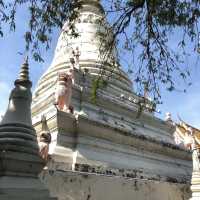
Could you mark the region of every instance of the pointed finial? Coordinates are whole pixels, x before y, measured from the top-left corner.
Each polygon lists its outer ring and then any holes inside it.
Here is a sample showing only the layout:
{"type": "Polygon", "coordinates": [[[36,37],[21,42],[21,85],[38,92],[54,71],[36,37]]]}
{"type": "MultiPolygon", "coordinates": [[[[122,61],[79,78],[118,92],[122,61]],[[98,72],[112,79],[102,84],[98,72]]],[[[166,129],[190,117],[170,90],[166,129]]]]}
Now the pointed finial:
{"type": "Polygon", "coordinates": [[[19,75],[19,79],[22,80],[29,80],[29,70],[28,59],[28,55],[25,59],[24,63],[22,64],[20,74],[19,75]]]}
{"type": "Polygon", "coordinates": [[[29,69],[28,56],[26,56],[26,57],[23,64],[22,63],[21,69],[19,73],[19,78],[15,81],[15,85],[17,84],[21,84],[19,85],[23,84],[24,85],[25,83],[28,87],[29,84],[31,86],[32,84],[30,80],[29,79],[29,69]]]}

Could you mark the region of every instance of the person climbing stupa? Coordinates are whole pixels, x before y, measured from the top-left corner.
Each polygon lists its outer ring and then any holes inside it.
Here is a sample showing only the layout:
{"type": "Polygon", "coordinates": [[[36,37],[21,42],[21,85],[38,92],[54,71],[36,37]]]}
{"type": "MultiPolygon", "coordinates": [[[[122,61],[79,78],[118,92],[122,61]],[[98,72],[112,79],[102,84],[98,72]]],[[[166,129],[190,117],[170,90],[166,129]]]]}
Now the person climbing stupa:
{"type": "Polygon", "coordinates": [[[47,125],[47,121],[45,116],[43,115],[41,120],[42,126],[42,131],[39,137],[38,141],[39,149],[39,153],[42,159],[46,162],[48,161],[49,155],[49,146],[51,142],[51,135],[49,129],[47,125]]]}
{"type": "Polygon", "coordinates": [[[74,61],[71,57],[70,60],[71,65],[70,69],[66,72],[62,72],[58,73],[57,84],[55,94],[55,103],[53,103],[57,106],[58,110],[63,111],[70,112],[68,113],[73,113],[73,106],[71,105],[72,87],[73,83],[74,85],[74,61]]]}

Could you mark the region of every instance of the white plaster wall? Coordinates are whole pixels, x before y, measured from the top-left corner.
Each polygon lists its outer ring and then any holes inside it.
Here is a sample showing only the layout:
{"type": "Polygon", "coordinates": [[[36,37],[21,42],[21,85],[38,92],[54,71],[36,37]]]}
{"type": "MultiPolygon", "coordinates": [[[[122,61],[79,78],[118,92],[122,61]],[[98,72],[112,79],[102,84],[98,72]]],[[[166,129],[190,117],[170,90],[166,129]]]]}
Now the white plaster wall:
{"type": "Polygon", "coordinates": [[[189,185],[181,184],[159,182],[147,180],[143,180],[127,179],[122,177],[112,176],[112,177],[101,175],[82,173],[75,172],[69,171],[50,171],[46,170],[41,175],[41,179],[50,190],[51,195],[58,197],[58,200],[189,200],[190,194],[189,185]]]}

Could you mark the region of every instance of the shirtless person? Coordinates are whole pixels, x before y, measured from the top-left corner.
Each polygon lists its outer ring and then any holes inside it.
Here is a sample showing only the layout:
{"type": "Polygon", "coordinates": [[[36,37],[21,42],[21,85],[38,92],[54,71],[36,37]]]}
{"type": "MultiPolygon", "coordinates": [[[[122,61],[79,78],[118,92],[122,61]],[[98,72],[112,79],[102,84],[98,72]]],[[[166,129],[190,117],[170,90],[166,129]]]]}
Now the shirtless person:
{"type": "Polygon", "coordinates": [[[70,68],[70,69],[67,73],[67,78],[66,82],[67,86],[67,89],[65,97],[65,105],[64,110],[68,112],[72,112],[70,113],[74,112],[72,111],[73,109],[71,105],[72,90],[72,86],[74,83],[74,68],[70,68]]]}
{"type": "Polygon", "coordinates": [[[72,92],[72,84],[74,84],[74,69],[72,68],[70,68],[68,72],[64,73],[66,72],[59,73],[58,78],[56,90],[55,95],[55,105],[57,105],[58,109],[62,111],[72,112],[71,111],[71,107],[70,107],[72,92]]]}
{"type": "Polygon", "coordinates": [[[47,162],[48,160],[49,145],[51,142],[51,134],[49,133],[42,133],[39,138],[39,143],[38,141],[39,147],[39,153],[42,159],[47,162]]]}

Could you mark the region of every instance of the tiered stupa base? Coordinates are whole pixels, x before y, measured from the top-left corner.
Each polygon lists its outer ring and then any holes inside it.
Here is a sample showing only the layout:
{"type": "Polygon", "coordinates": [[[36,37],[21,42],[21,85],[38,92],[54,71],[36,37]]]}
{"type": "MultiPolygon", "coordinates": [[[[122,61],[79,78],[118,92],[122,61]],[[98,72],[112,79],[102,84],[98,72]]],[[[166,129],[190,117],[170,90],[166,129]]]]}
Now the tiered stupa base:
{"type": "Polygon", "coordinates": [[[44,186],[38,178],[37,173],[38,169],[44,164],[38,156],[20,152],[5,151],[7,152],[1,152],[0,159],[2,162],[0,168],[1,177],[0,178],[0,199],[3,200],[54,200],[54,198],[50,198],[49,191],[44,186]]]}
{"type": "Polygon", "coordinates": [[[0,177],[0,189],[1,187],[0,198],[2,200],[54,200],[57,198],[50,198],[49,192],[48,191],[40,181],[38,178],[33,178],[10,176],[0,177]]]}
{"type": "Polygon", "coordinates": [[[192,184],[191,188],[192,192],[192,198],[189,200],[200,200],[200,172],[193,172],[192,177],[192,184]]]}

